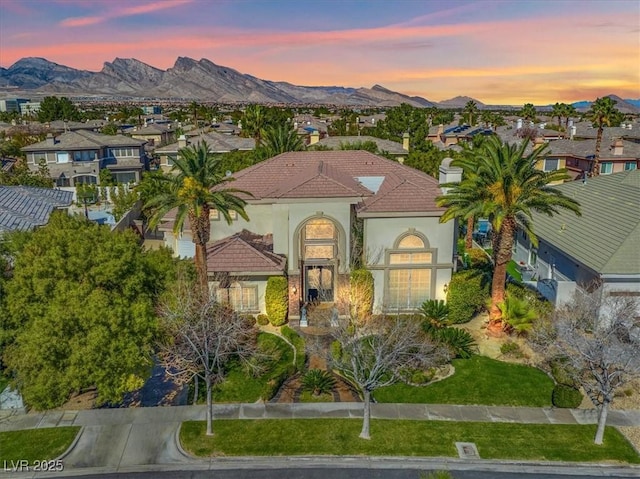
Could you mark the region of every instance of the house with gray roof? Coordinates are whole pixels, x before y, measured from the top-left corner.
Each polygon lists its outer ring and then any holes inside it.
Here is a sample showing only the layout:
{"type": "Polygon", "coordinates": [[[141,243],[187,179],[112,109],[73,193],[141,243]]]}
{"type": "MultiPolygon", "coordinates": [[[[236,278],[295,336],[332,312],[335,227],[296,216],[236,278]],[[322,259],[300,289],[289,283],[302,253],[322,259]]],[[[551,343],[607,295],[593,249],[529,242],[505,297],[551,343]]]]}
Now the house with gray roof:
{"type": "Polygon", "coordinates": [[[37,171],[41,160],[45,161],[54,182],[60,187],[74,186],[81,183],[99,184],[99,171],[106,168],[110,170],[118,183],[140,182],[141,172],[147,168],[147,159],[144,149],[145,141],[121,135],[112,136],[85,130],[63,132],[58,136],[48,135],[46,140],[21,148],[26,154],[28,167],[33,171],[37,171]]]}
{"type": "Polygon", "coordinates": [[[68,208],[72,204],[73,193],[56,189],[21,186],[0,186],[0,237],[4,232],[32,230],[36,227],[47,224],[51,211],[68,208]]]}
{"type": "MultiPolygon", "coordinates": [[[[290,318],[299,318],[302,306],[308,303],[334,305],[343,313],[349,297],[349,277],[353,263],[361,260],[374,276],[374,307],[377,312],[407,312],[417,310],[426,299],[445,299],[446,285],[450,282],[454,264],[455,222],[439,223],[444,209],[437,206],[435,200],[442,192],[439,181],[415,169],[362,150],[341,150],[337,151],[305,151],[284,153],[233,174],[233,188],[251,194],[246,197],[249,222],[235,215],[229,225],[216,210],[211,212],[211,242],[208,261],[210,284],[213,294],[236,298],[231,305],[242,311],[246,303],[264,312],[264,291],[268,276],[283,275],[288,278],[290,318]],[[233,293],[219,291],[229,285],[238,289],[233,293]],[[219,279],[220,273],[227,273],[230,279],[224,282],[219,279]]],[[[159,229],[164,232],[165,243],[179,256],[192,257],[195,253],[188,223],[180,234],[173,235],[175,212],[171,212],[164,219],[159,229]]],[[[462,171],[444,162],[441,168],[442,182],[460,181],[462,171]]]]}
{"type": "Polygon", "coordinates": [[[409,153],[409,138],[408,133],[404,141],[404,145],[394,141],[370,136],[326,136],[320,140],[320,132],[313,132],[310,136],[309,146],[317,145],[335,150],[339,150],[349,146],[359,145],[366,142],[375,143],[378,152],[384,152],[395,157],[399,161],[403,161],[409,153]]]}
{"type": "Polygon", "coordinates": [[[588,289],[600,281],[611,291],[640,295],[640,170],[631,170],[590,178],[585,181],[572,181],[554,187],[580,203],[582,217],[567,211],[560,211],[552,217],[534,213],[533,224],[539,243],[537,247],[533,246],[530,240],[522,230],[518,231],[514,260],[521,264],[543,294],[553,300],[560,301],[565,299],[578,287],[588,289]]]}

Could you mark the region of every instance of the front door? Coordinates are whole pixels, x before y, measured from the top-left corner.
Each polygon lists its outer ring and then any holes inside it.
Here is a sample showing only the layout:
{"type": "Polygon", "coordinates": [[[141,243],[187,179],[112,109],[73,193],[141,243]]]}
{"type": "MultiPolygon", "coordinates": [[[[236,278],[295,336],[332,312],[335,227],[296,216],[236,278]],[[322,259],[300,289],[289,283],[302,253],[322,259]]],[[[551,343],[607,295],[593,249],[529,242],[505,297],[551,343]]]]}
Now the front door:
{"type": "Polygon", "coordinates": [[[305,297],[308,302],[334,302],[334,265],[329,264],[325,265],[305,265],[305,297]]]}

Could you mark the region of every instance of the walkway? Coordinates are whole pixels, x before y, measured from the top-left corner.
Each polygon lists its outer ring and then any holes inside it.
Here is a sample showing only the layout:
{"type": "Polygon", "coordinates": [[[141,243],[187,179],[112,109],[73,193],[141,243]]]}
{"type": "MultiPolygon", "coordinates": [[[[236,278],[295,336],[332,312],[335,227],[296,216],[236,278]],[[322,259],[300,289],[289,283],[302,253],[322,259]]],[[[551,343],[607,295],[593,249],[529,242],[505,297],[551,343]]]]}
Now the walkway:
{"type": "MultiPolygon", "coordinates": [[[[90,472],[124,471],[198,467],[219,467],[246,461],[245,459],[197,460],[183,455],[177,443],[177,433],[183,420],[205,420],[205,406],[177,406],[171,407],[108,409],[78,411],[51,411],[43,413],[17,414],[10,415],[4,412],[0,416],[0,431],[75,425],[83,428],[73,448],[64,458],[65,471],[90,472]]],[[[398,419],[563,424],[593,424],[597,418],[594,410],[568,409],[412,404],[373,404],[372,418],[398,419]]],[[[219,405],[214,405],[214,418],[219,419],[352,418],[362,418],[362,403],[296,403],[288,404],[256,403],[219,405]]],[[[614,426],[640,426],[640,410],[611,410],[607,424],[614,426]]],[[[21,475],[11,473],[10,477],[36,477],[31,474],[21,475]]],[[[255,459],[260,463],[270,459],[255,459]]],[[[636,473],[639,469],[625,468],[636,473]]],[[[0,477],[9,477],[4,473],[0,472],[0,477]]]]}

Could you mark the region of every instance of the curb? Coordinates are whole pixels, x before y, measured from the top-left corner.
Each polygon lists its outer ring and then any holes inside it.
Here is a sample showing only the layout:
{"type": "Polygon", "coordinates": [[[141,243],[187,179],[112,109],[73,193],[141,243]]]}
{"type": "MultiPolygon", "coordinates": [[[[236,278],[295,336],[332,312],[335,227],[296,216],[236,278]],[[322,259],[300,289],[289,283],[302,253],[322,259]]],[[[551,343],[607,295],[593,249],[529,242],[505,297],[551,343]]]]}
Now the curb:
{"type": "Polygon", "coordinates": [[[54,459],[54,460],[58,460],[62,461],[66,456],[68,456],[75,447],[80,439],[84,431],[85,427],[86,426],[80,426],[80,429],[76,435],[74,439],[67,449],[59,456],[54,459]]]}

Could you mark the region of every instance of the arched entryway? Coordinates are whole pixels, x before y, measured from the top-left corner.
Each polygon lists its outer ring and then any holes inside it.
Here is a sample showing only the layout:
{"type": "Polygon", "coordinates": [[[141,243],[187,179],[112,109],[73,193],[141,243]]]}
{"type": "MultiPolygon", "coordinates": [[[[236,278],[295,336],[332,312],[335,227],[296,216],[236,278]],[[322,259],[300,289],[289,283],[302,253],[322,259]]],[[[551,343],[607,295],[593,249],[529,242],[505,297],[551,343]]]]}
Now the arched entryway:
{"type": "Polygon", "coordinates": [[[337,282],[338,232],[333,220],[323,217],[308,220],[301,229],[300,242],[301,273],[303,298],[305,302],[320,303],[334,302],[337,282]]]}

